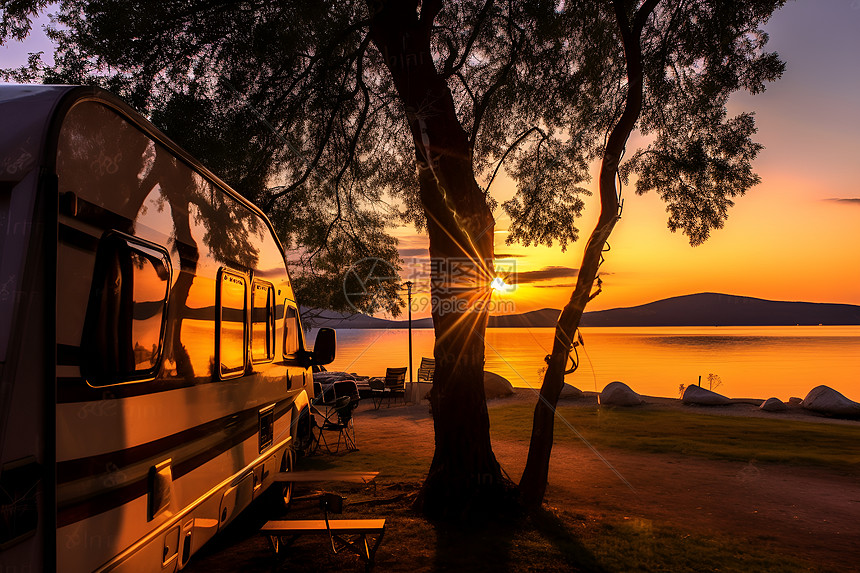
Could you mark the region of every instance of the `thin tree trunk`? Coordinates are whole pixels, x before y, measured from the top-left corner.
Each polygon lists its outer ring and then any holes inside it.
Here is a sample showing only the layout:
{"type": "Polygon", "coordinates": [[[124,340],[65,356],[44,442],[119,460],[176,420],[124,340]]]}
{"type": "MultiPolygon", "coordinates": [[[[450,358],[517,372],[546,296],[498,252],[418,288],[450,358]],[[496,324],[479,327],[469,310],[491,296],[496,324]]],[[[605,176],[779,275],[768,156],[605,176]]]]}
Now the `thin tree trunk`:
{"type": "Polygon", "coordinates": [[[579,271],[575,288],[556,325],[554,342],[535,412],[527,462],[519,484],[521,500],[528,508],[541,506],[546,490],[553,437],[555,412],[564,381],[564,375],[576,332],[586,305],[593,296],[591,292],[601,262],[602,252],[618,218],[618,199],[615,181],[617,170],[628,138],[634,127],[642,109],[643,93],[643,74],[640,35],[646,21],[659,0],[647,0],[638,11],[631,27],[622,0],[615,0],[614,5],[616,18],[622,38],[627,66],[628,90],[627,100],[623,114],[611,132],[603,155],[599,180],[599,193],[601,204],[601,213],[587,244],[579,271]]]}
{"type": "Polygon", "coordinates": [[[193,181],[184,171],[176,169],[172,156],[157,151],[155,163],[147,176],[140,184],[140,188],[146,195],[160,183],[164,185],[169,180],[174,187],[174,192],[168,193],[162,191],[162,195],[169,205],[173,225],[174,245],[180,260],[179,274],[170,291],[171,303],[168,308],[167,331],[164,338],[169,342],[166,347],[168,359],[174,362],[178,377],[191,381],[195,376],[188,352],[182,343],[181,335],[183,322],[187,308],[187,300],[194,278],[199,258],[198,246],[191,233],[190,212],[190,201],[187,195],[187,190],[193,188],[193,181]],[[178,182],[184,182],[186,191],[180,197],[177,193],[180,188],[178,182]],[[188,180],[182,180],[183,175],[188,180]]]}
{"type": "Polygon", "coordinates": [[[488,318],[485,304],[489,298],[492,270],[494,221],[484,195],[474,177],[471,144],[457,117],[453,99],[445,80],[437,74],[430,52],[430,28],[437,3],[423,2],[419,20],[416,2],[391,1],[373,5],[376,9],[371,26],[371,37],[384,58],[406,111],[416,151],[421,197],[430,238],[432,315],[436,339],[434,384],[430,396],[435,432],[435,454],[416,506],[430,516],[451,517],[495,507],[507,488],[490,444],[488,415],[483,383],[484,336],[488,318]]]}

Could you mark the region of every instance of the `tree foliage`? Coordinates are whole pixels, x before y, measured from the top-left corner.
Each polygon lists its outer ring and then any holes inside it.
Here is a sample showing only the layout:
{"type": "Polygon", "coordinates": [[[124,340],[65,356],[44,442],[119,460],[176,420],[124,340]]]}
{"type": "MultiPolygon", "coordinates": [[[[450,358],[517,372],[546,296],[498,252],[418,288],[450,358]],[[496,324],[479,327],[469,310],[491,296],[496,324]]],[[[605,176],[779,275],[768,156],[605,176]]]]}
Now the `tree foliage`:
{"type": "MultiPolygon", "coordinates": [[[[372,114],[359,100],[353,72],[356,34],[341,30],[339,18],[327,16],[322,6],[283,6],[198,2],[61,2],[48,35],[56,42],[55,64],[47,67],[36,54],[25,68],[6,72],[7,79],[97,85],[122,96],[228,183],[267,212],[292,258],[295,288],[304,305],[350,312],[386,310],[397,316],[402,307],[395,279],[368,288],[378,288],[375,296],[349,300],[344,295],[343,275],[353,262],[370,257],[381,259],[397,271],[400,263],[395,241],[386,228],[399,217],[396,208],[383,200],[390,182],[414,181],[415,173],[374,148],[388,110],[384,105],[372,114]],[[318,42],[332,44],[320,52],[318,42]]],[[[28,17],[44,8],[44,2],[10,4],[3,14],[4,39],[24,36],[28,17]]]]}
{"type": "MultiPolygon", "coordinates": [[[[364,2],[327,5],[175,1],[162,3],[80,0],[61,2],[51,36],[58,44],[55,67],[43,70],[44,80],[102,84],[152,115],[153,120],[283,224],[283,234],[294,239],[309,221],[329,220],[319,239],[329,239],[335,230],[361,254],[385,234],[362,241],[356,229],[381,229],[394,213],[387,208],[371,217],[366,205],[379,205],[385,195],[399,198],[402,219],[424,225],[406,114],[422,114],[422,109],[404,110],[385,67],[386,55],[375,50],[368,33],[371,11],[364,2]],[[337,208],[327,217],[301,200],[322,195],[337,208]],[[290,225],[285,210],[298,214],[297,201],[307,210],[290,225]]],[[[502,206],[512,220],[509,242],[565,246],[579,237],[576,220],[583,208],[590,163],[600,156],[606,136],[626,97],[624,56],[609,2],[550,3],[457,2],[440,2],[429,40],[430,53],[405,56],[430,59],[451,91],[460,123],[468,135],[478,181],[491,182],[501,162],[518,184],[517,195],[502,206]]],[[[758,29],[781,1],[660,2],[641,34],[646,87],[639,131],[653,140],[626,163],[622,175],[637,174],[637,192],[657,191],[669,206],[669,229],[685,233],[694,245],[706,240],[711,229],[723,227],[732,199],[759,181],[750,166],[760,147],[750,140],[756,129],[751,114],[726,118],[727,98],[740,88],[755,94],[782,72],[782,62],[764,49],[768,36],[758,29]]],[[[3,39],[20,39],[29,32],[29,18],[45,8],[46,2],[10,2],[0,24],[3,39]]],[[[373,254],[393,261],[391,249],[373,254]]],[[[311,241],[310,252],[317,252],[321,241],[311,241]]]]}
{"type": "MultiPolygon", "coordinates": [[[[589,241],[570,306],[564,313],[547,373],[549,404],[559,390],[578,323],[598,272],[603,247],[618,217],[618,183],[635,175],[637,192],[655,191],[667,202],[670,229],[683,232],[695,246],[724,224],[732,201],[758,182],[750,164],[759,150],[752,113],[727,117],[729,95],[741,89],[756,93],[782,73],[782,62],[764,49],[768,36],[759,30],[782,0],[509,1],[481,0],[373,0],[332,3],[177,0],[155,3],[138,0],[65,0],[59,4],[52,36],[57,43],[56,65],[47,69],[34,57],[19,77],[101,84],[128,100],[267,211],[289,246],[297,247],[308,270],[303,301],[316,300],[314,293],[338,291],[335,278],[354,261],[376,256],[396,265],[396,249],[384,226],[396,219],[427,229],[433,258],[466,258],[479,266],[476,279],[491,278],[493,207],[510,216],[509,242],[565,246],[579,237],[577,225],[593,163],[600,162],[601,221],[589,241]],[[497,207],[490,191],[502,168],[517,182],[516,196],[497,207]],[[644,146],[627,154],[626,143],[634,128],[643,136],[644,146]]],[[[489,445],[481,375],[485,312],[435,312],[437,380],[432,394],[438,449],[429,476],[447,475],[442,484],[463,483],[461,501],[501,477],[489,445]],[[486,470],[492,479],[472,481],[486,470]]],[[[44,9],[46,1],[7,2],[0,27],[2,39],[26,36],[30,16],[44,9]]],[[[452,270],[434,269],[434,299],[480,300],[486,288],[454,293],[452,270]]],[[[375,300],[396,310],[395,280],[375,300]]],[[[345,301],[332,299],[325,304],[336,308],[345,301]]]]}

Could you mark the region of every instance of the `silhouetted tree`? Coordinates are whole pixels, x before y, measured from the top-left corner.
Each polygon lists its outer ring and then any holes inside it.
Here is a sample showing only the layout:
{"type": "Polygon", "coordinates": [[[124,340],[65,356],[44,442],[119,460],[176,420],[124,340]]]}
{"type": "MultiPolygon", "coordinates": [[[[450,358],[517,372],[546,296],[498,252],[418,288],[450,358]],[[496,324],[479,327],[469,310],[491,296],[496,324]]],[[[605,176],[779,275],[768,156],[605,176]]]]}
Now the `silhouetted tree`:
{"type": "MultiPolygon", "coordinates": [[[[330,276],[350,259],[374,251],[361,247],[366,229],[379,229],[393,211],[373,212],[386,196],[397,200],[401,218],[427,229],[430,244],[436,371],[431,397],[437,448],[419,501],[427,513],[446,516],[496,506],[509,489],[491,449],[483,383],[485,306],[493,273],[494,202],[487,191],[502,165],[517,183],[517,195],[502,206],[512,219],[510,241],[563,245],[579,238],[575,222],[582,209],[590,162],[600,159],[601,216],[587,247],[575,291],[560,318],[536,414],[529,459],[519,488],[529,504],[539,503],[544,494],[552,436],[552,420],[579,319],[593,291],[603,248],[619,215],[616,176],[638,173],[637,191],[657,190],[670,206],[670,228],[684,231],[695,245],[723,223],[732,199],[758,181],[749,166],[759,147],[750,140],[755,128],[750,114],[726,119],[727,96],[740,88],[756,92],[782,72],[780,60],[762,50],[767,37],[757,30],[782,1],[717,2],[713,0],[580,2],[465,0],[375,0],[329,3],[80,1],[61,2],[58,17],[56,67],[40,71],[36,59],[20,74],[103,84],[162,121],[188,127],[186,109],[201,110],[201,152],[206,157],[208,140],[234,128],[241,146],[251,124],[261,129],[248,139],[249,159],[236,170],[236,178],[250,177],[248,196],[264,206],[285,235],[302,240],[310,262],[323,251],[330,255],[316,259],[330,276]],[[621,166],[627,139],[636,126],[651,142],[621,166]],[[252,165],[265,166],[266,179],[246,171],[252,165]],[[339,253],[331,250],[332,240],[352,247],[339,253]],[[284,185],[262,185],[279,176],[284,185]]],[[[17,3],[2,15],[1,38],[25,35],[29,16],[48,4],[42,1],[17,3]]],[[[184,145],[182,135],[164,125],[184,145]]]]}
{"type": "MultiPolygon", "coordinates": [[[[775,54],[762,51],[768,36],[758,29],[783,2],[778,1],[728,2],[646,0],[642,2],[615,1],[595,4],[592,13],[583,12],[583,27],[591,31],[606,60],[602,67],[613,79],[605,85],[606,101],[615,112],[605,116],[607,140],[597,151],[600,158],[599,191],[601,209],[599,219],[587,243],[574,290],[557,323],[553,345],[535,413],[528,459],[519,485],[525,504],[533,506],[541,504],[547,483],[555,411],[582,314],[588,302],[600,293],[599,269],[610,233],[621,216],[620,190],[615,181],[637,172],[636,192],[640,194],[655,189],[668,204],[670,230],[685,233],[693,246],[707,240],[711,229],[722,227],[733,199],[760,181],[750,164],[762,147],[750,140],[756,129],[751,113],[727,119],[726,107],[730,94],[742,88],[754,93],[764,90],[764,82],[777,79],[785,67],[775,54]],[[637,126],[652,142],[621,166],[629,136],[637,126]]],[[[547,238],[547,226],[533,221],[553,197],[523,192],[507,206],[514,220],[512,239],[538,243],[547,238]],[[529,202],[535,209],[522,209],[529,202]]]]}

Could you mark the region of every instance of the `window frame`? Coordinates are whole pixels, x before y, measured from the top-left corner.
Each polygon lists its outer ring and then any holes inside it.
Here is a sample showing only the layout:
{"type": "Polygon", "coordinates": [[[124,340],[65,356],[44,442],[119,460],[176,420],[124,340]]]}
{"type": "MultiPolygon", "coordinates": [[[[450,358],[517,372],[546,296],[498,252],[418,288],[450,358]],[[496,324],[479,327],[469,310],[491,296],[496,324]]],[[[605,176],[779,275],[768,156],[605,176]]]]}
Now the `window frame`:
{"type": "Polygon", "coordinates": [[[95,388],[102,388],[126,384],[152,381],[156,378],[161,369],[164,358],[165,343],[170,295],[174,277],[171,258],[166,248],[138,237],[114,230],[109,230],[101,237],[97,248],[83,330],[81,372],[88,385],[95,388]],[[101,307],[104,297],[103,287],[108,269],[108,257],[119,253],[121,245],[127,249],[145,257],[151,261],[159,257],[167,273],[166,286],[161,308],[161,322],[158,332],[157,357],[152,366],[147,369],[128,372],[111,372],[90,370],[96,359],[92,356],[104,354],[104,348],[98,345],[98,332],[101,320],[101,307]]]}
{"type": "Polygon", "coordinates": [[[249,349],[248,338],[250,333],[249,310],[249,283],[247,275],[243,272],[226,267],[221,267],[217,275],[216,298],[216,321],[215,350],[215,361],[217,365],[217,372],[219,380],[229,380],[244,376],[249,364],[249,349]],[[241,322],[243,331],[242,338],[242,366],[225,371],[222,359],[222,342],[223,312],[224,308],[223,303],[222,284],[226,276],[241,280],[244,289],[243,304],[243,318],[241,322]]]}
{"type": "MultiPolygon", "coordinates": [[[[271,362],[274,360],[276,352],[276,318],[275,289],[273,283],[256,278],[251,281],[251,297],[249,321],[249,355],[251,364],[259,364],[271,362]],[[257,290],[255,290],[261,286],[266,288],[268,304],[266,307],[267,319],[265,323],[268,330],[266,358],[254,359],[254,312],[256,309],[254,301],[257,290]]],[[[261,321],[257,324],[264,324],[261,321]]]]}
{"type": "Polygon", "coordinates": [[[290,361],[298,359],[304,347],[300,317],[298,306],[293,302],[285,299],[284,308],[284,321],[283,328],[284,332],[283,337],[282,353],[285,361],[290,361]],[[287,322],[290,317],[289,312],[291,308],[295,312],[295,316],[297,328],[297,334],[298,338],[296,351],[292,353],[287,352],[287,336],[289,331],[287,322]]]}

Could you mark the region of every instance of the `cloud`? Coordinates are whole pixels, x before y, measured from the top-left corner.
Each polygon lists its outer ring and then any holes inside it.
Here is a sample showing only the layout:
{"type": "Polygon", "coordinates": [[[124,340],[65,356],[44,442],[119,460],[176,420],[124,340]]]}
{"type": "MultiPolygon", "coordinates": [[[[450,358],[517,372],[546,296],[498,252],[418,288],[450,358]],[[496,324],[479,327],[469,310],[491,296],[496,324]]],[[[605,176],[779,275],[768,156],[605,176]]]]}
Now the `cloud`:
{"type": "Polygon", "coordinates": [[[536,282],[556,279],[561,278],[570,278],[578,276],[578,269],[560,266],[550,266],[539,270],[533,271],[516,272],[516,282],[519,284],[528,284],[536,282]]]}
{"type": "Polygon", "coordinates": [[[576,283],[560,283],[562,284],[542,285],[534,285],[534,288],[574,288],[576,285],[576,283]]]}
{"type": "Polygon", "coordinates": [[[429,252],[426,247],[424,248],[404,248],[398,249],[401,257],[416,257],[429,256],[429,252]]]}
{"type": "Polygon", "coordinates": [[[849,204],[860,205],[860,198],[829,198],[825,201],[849,204]]]}

